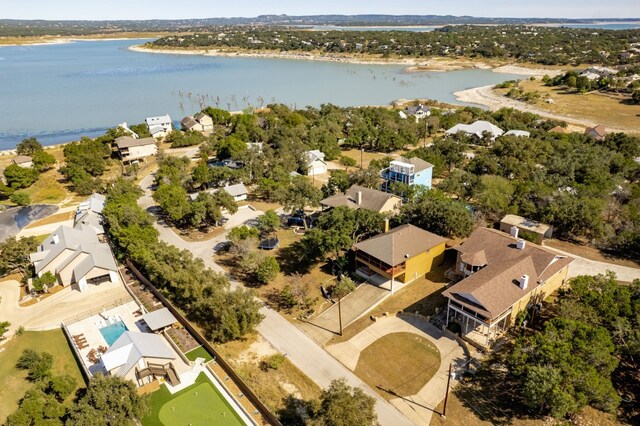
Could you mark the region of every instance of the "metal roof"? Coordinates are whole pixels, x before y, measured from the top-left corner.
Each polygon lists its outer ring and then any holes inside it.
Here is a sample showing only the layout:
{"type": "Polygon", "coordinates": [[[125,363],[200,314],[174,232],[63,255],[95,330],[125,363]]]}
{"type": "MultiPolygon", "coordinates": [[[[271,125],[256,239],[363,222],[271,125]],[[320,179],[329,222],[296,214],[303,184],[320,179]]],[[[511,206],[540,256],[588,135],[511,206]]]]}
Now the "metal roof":
{"type": "Polygon", "coordinates": [[[173,315],[168,308],[163,308],[158,310],[148,313],[142,316],[143,321],[144,320],[151,330],[155,331],[173,325],[177,320],[173,315]]]}

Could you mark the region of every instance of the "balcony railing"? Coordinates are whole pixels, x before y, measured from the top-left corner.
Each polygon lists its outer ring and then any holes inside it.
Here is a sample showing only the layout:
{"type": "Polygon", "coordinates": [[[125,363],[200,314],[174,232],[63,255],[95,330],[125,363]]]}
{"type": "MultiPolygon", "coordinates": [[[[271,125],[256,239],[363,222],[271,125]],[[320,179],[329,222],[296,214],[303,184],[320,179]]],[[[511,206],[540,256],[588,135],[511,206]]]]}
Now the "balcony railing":
{"type": "Polygon", "coordinates": [[[399,173],[390,169],[386,169],[381,172],[381,177],[385,180],[391,182],[398,182],[403,183],[411,186],[414,182],[414,174],[405,174],[399,173]]]}
{"type": "Polygon", "coordinates": [[[374,257],[370,256],[367,254],[360,251],[356,253],[356,260],[357,260],[365,264],[378,270],[382,271],[387,274],[394,277],[403,273],[406,271],[406,263],[404,262],[394,267],[383,262],[374,257]]]}

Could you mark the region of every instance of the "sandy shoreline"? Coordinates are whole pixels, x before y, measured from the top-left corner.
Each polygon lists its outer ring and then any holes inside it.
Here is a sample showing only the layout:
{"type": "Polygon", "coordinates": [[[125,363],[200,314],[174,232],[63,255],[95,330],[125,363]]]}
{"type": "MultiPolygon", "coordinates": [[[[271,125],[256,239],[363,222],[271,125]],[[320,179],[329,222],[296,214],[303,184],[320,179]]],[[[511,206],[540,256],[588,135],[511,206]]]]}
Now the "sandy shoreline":
{"type": "MultiPolygon", "coordinates": [[[[488,85],[455,92],[454,95],[458,101],[482,105],[492,110],[496,110],[506,107],[536,114],[542,117],[564,121],[580,128],[592,127],[598,124],[592,121],[563,115],[556,114],[517,100],[511,99],[493,92],[493,85],[488,85]]],[[[607,127],[608,132],[626,132],[629,130],[611,128],[607,127]]],[[[580,130],[575,128],[570,130],[580,130]]]]}

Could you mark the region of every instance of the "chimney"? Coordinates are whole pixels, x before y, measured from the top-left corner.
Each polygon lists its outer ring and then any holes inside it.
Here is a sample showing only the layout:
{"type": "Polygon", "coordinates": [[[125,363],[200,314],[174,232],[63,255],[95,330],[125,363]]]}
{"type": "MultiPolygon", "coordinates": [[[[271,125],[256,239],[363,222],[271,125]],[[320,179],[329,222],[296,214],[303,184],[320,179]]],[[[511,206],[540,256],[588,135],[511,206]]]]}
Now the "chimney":
{"type": "Polygon", "coordinates": [[[516,226],[512,226],[510,229],[510,235],[515,238],[518,238],[518,234],[519,230],[516,226]]]}
{"type": "Polygon", "coordinates": [[[357,191],[356,196],[356,201],[357,205],[361,205],[362,203],[362,191],[357,191]]]}
{"type": "Polygon", "coordinates": [[[384,233],[388,232],[389,230],[389,219],[387,218],[388,219],[384,219],[384,233]]]}
{"type": "Polygon", "coordinates": [[[59,242],[59,238],[57,234],[53,234],[52,239],[54,244],[58,244],[59,242]]]}
{"type": "Polygon", "coordinates": [[[526,241],[522,239],[518,239],[517,243],[516,244],[518,250],[524,250],[524,249],[526,245],[526,241]]]}
{"type": "Polygon", "coordinates": [[[529,276],[525,274],[520,278],[519,282],[519,286],[522,290],[526,290],[528,285],[529,277],[529,276]]]}

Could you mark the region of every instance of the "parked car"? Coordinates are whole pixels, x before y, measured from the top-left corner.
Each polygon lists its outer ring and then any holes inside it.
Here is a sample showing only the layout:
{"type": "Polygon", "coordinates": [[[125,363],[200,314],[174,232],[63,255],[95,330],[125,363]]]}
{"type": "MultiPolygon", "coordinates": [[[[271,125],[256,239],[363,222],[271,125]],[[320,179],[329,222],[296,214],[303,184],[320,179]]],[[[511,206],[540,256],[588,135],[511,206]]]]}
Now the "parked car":
{"type": "Polygon", "coordinates": [[[304,222],[302,218],[300,217],[290,216],[287,220],[287,226],[304,226],[304,222]]]}

